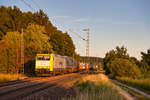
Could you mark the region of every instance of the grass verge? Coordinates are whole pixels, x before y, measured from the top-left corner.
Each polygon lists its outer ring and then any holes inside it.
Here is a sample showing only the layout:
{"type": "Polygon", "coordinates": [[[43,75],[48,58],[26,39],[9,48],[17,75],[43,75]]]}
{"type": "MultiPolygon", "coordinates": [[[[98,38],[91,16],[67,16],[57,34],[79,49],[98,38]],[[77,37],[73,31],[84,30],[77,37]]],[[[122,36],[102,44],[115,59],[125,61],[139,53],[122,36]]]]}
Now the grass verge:
{"type": "Polygon", "coordinates": [[[0,82],[6,82],[15,80],[19,80],[23,75],[19,74],[4,74],[0,73],[0,82]]]}
{"type": "MultiPolygon", "coordinates": [[[[87,75],[83,77],[81,77],[83,78],[74,85],[77,87],[76,92],[76,96],[74,98],[66,99],[69,100],[126,100],[118,91],[111,81],[104,75],[102,74],[96,74],[92,75],[87,75]]],[[[66,100],[65,98],[64,100],[66,100]]]]}
{"type": "Polygon", "coordinates": [[[134,91],[133,90],[121,85],[114,81],[113,82],[119,86],[121,88],[126,91],[130,94],[135,97],[136,100],[150,100],[150,99],[134,91]]]}
{"type": "Polygon", "coordinates": [[[140,90],[149,94],[150,94],[150,78],[142,79],[133,79],[125,77],[116,77],[116,79],[122,83],[123,83],[136,88],[140,90]]]}

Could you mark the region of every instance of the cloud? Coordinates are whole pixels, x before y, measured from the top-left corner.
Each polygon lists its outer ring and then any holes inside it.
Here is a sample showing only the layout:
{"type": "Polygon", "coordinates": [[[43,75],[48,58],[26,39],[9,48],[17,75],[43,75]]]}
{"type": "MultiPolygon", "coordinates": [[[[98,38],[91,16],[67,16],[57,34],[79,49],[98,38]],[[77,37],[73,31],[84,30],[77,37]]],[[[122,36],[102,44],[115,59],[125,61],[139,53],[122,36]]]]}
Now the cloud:
{"type": "Polygon", "coordinates": [[[75,22],[87,22],[91,20],[88,18],[79,18],[72,21],[75,22]]]}
{"type": "Polygon", "coordinates": [[[100,19],[94,19],[93,21],[97,23],[105,24],[109,24],[120,25],[129,25],[140,24],[140,22],[134,21],[118,20],[108,19],[102,19],[98,18],[100,19]]]}
{"type": "Polygon", "coordinates": [[[74,19],[73,22],[89,22],[93,23],[94,21],[94,23],[103,24],[108,24],[121,25],[129,25],[140,24],[140,22],[133,21],[119,20],[113,19],[115,20],[111,19],[99,18],[77,18],[79,19],[74,19]]]}
{"type": "Polygon", "coordinates": [[[111,19],[107,18],[109,19],[103,18],[90,18],[92,17],[78,18],[74,19],[70,16],[61,15],[59,16],[50,16],[49,18],[52,20],[64,19],[71,18],[69,19],[73,21],[71,22],[78,22],[76,23],[83,22],[88,22],[100,24],[106,24],[121,25],[129,25],[142,24],[141,22],[133,21],[123,20],[111,19]]]}
{"type": "Polygon", "coordinates": [[[53,19],[60,19],[69,18],[71,16],[51,16],[48,18],[53,19]]]}

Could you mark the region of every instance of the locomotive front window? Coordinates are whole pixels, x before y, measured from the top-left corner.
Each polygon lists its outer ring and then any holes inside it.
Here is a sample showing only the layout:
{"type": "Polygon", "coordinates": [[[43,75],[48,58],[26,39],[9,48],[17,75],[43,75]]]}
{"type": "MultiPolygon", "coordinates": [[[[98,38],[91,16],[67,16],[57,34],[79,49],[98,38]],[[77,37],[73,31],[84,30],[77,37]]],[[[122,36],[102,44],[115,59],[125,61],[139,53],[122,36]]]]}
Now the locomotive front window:
{"type": "Polygon", "coordinates": [[[37,60],[46,60],[46,61],[50,60],[50,56],[37,56],[37,60]]]}

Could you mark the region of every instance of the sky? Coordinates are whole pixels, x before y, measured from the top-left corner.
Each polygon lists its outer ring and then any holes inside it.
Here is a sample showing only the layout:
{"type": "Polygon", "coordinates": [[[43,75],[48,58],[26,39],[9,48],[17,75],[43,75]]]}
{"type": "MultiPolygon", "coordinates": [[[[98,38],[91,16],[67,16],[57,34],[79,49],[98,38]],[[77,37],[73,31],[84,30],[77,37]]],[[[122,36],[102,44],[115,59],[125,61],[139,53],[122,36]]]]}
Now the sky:
{"type": "Polygon", "coordinates": [[[69,34],[72,38],[76,47],[76,52],[80,54],[81,56],[85,56],[86,42],[81,39],[73,33],[68,30],[71,30],[76,33],[85,38],[86,38],[86,34],[87,33],[82,30],[88,28],[90,29],[90,56],[103,57],[105,57],[105,55],[108,51],[113,49],[117,46],[121,46],[124,45],[127,49],[130,56],[133,56],[141,60],[141,56],[140,51],[146,52],[150,47],[150,0],[0,0],[0,5],[10,6],[14,6],[15,5],[23,11],[30,11],[35,12],[41,9],[48,15],[50,20],[58,29],[63,31],[64,32],[68,32],[69,34]]]}

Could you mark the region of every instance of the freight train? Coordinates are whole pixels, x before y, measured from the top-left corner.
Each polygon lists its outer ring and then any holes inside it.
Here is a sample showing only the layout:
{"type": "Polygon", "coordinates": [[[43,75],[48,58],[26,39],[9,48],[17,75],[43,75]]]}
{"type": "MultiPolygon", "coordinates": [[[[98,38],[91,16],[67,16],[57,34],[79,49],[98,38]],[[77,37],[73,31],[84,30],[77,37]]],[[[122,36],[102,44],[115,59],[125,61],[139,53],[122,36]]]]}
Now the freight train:
{"type": "Polygon", "coordinates": [[[45,76],[49,75],[62,74],[76,72],[80,70],[84,70],[79,66],[79,62],[76,60],[72,58],[67,56],[63,56],[56,54],[37,54],[36,56],[35,65],[35,69],[36,75],[45,76]]]}

